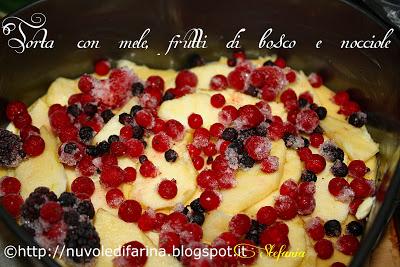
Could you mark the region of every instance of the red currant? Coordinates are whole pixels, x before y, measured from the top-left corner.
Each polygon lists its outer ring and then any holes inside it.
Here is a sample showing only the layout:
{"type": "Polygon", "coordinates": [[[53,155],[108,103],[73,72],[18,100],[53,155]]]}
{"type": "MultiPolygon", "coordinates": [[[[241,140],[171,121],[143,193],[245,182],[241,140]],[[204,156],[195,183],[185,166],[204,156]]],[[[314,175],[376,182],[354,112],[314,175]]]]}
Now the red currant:
{"type": "Polygon", "coordinates": [[[45,143],[43,139],[40,136],[36,135],[31,135],[24,141],[23,145],[23,149],[26,153],[28,155],[33,157],[42,154],[45,148],[45,143]]]}
{"type": "Polygon", "coordinates": [[[173,199],[177,194],[178,188],[175,180],[162,180],[158,187],[158,192],[161,197],[165,199],[173,199]]]}
{"type": "Polygon", "coordinates": [[[118,214],[119,218],[126,222],[137,222],[140,217],[142,212],[142,208],[139,202],[138,202],[134,200],[125,200],[119,207],[118,214]]]}
{"type": "Polygon", "coordinates": [[[203,208],[208,211],[216,209],[219,205],[221,201],[220,197],[215,191],[211,190],[205,190],[200,196],[200,203],[203,208]]]}
{"type": "Polygon", "coordinates": [[[211,101],[211,105],[216,108],[220,108],[224,106],[226,102],[225,97],[221,94],[216,94],[212,96],[210,100],[211,101]]]}
{"type": "Polygon", "coordinates": [[[258,210],[256,217],[257,217],[257,221],[262,224],[269,225],[273,224],[277,219],[277,213],[275,209],[271,206],[264,206],[258,210]]]}
{"type": "Polygon", "coordinates": [[[203,123],[203,121],[202,116],[198,114],[192,113],[188,118],[188,125],[193,129],[197,129],[201,127],[203,123]]]}
{"type": "Polygon", "coordinates": [[[227,78],[223,75],[216,75],[212,77],[210,81],[210,88],[214,90],[222,90],[227,88],[228,86],[228,82],[227,78]]]}
{"type": "Polygon", "coordinates": [[[15,218],[18,218],[20,215],[21,211],[21,207],[24,201],[20,195],[18,194],[7,194],[0,199],[0,203],[9,214],[15,218]]]}
{"type": "Polygon", "coordinates": [[[77,178],[71,183],[71,191],[76,194],[81,193],[87,194],[89,198],[90,197],[93,195],[93,194],[95,190],[95,185],[93,181],[93,180],[88,177],[84,176],[81,176],[77,178]]]}
{"type": "Polygon", "coordinates": [[[103,60],[105,59],[101,60],[100,60],[95,63],[95,73],[101,76],[103,76],[109,73],[111,66],[110,62],[107,60],[103,60]]]}
{"type": "Polygon", "coordinates": [[[50,223],[55,223],[61,220],[63,214],[63,210],[62,206],[59,203],[51,201],[46,203],[41,207],[40,212],[40,217],[44,220],[50,223]]]}
{"type": "Polygon", "coordinates": [[[322,259],[328,259],[331,257],[332,257],[334,250],[332,242],[326,239],[322,239],[318,241],[317,241],[314,246],[314,250],[316,251],[318,257],[322,259]]]}
{"type": "Polygon", "coordinates": [[[198,79],[196,75],[192,72],[188,70],[181,70],[176,77],[175,82],[177,88],[181,88],[185,86],[194,87],[196,87],[198,82],[198,79]]]}
{"type": "Polygon", "coordinates": [[[116,188],[113,188],[106,192],[106,201],[109,207],[110,206],[112,208],[118,208],[125,200],[123,193],[120,189],[116,188]]]}

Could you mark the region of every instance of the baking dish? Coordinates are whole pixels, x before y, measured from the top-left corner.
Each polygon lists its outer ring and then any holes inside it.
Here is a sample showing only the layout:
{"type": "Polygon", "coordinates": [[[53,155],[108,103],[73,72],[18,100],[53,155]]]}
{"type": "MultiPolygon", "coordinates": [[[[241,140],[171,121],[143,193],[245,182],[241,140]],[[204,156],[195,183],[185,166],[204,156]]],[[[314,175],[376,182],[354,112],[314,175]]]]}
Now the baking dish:
{"type": "MultiPolygon", "coordinates": [[[[305,1],[291,0],[283,2],[273,1],[225,1],[151,1],[147,2],[122,0],[110,1],[67,1],[40,1],[12,14],[28,21],[33,13],[43,13],[47,20],[45,26],[48,31],[48,39],[55,39],[55,47],[51,49],[27,49],[23,54],[18,54],[8,47],[8,36],[0,35],[0,101],[2,110],[8,99],[20,99],[30,104],[44,92],[52,80],[59,76],[74,77],[90,69],[92,62],[103,57],[114,59],[125,58],[154,67],[164,68],[169,67],[182,68],[190,55],[194,52],[201,54],[208,62],[228,53],[225,43],[231,39],[240,28],[246,28],[240,42],[249,54],[277,53],[285,57],[293,68],[302,69],[306,72],[317,71],[322,74],[328,86],[336,90],[350,88],[352,95],[369,114],[369,130],[374,138],[380,145],[380,166],[378,172],[379,189],[376,202],[369,218],[367,230],[360,249],[353,259],[352,266],[361,266],[377,242],[397,203],[400,184],[399,151],[400,113],[397,106],[400,101],[400,78],[397,67],[400,56],[400,42],[395,32],[391,37],[391,43],[389,49],[340,49],[338,44],[342,40],[370,39],[372,34],[383,37],[388,29],[380,20],[354,4],[344,1],[305,1]],[[185,32],[192,27],[200,27],[207,33],[208,49],[197,50],[177,48],[162,56],[166,50],[168,42],[174,34],[185,32]],[[259,39],[268,27],[273,28],[272,38],[277,39],[284,32],[288,38],[297,40],[296,48],[277,50],[257,49],[259,39]],[[137,39],[147,27],[151,29],[148,50],[138,50],[118,49],[117,40],[137,39]],[[79,49],[75,46],[79,40],[101,40],[101,47],[97,49],[79,49]],[[323,40],[323,46],[319,49],[314,48],[317,40],[323,40]]],[[[32,242],[1,209],[1,217],[23,242],[32,242]]],[[[56,264],[46,257],[44,263],[51,266],[56,264]]],[[[5,122],[3,109],[1,123],[5,122]]],[[[28,27],[26,33],[31,33],[28,27]]]]}

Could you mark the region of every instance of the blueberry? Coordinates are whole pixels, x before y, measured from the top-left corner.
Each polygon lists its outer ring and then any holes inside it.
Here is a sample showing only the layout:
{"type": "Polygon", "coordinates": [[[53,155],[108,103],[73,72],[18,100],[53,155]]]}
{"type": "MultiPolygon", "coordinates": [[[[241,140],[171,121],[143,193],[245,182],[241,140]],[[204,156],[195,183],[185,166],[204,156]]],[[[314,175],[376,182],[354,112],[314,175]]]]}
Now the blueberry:
{"type": "Polygon", "coordinates": [[[365,113],[361,112],[355,112],[350,115],[348,119],[349,124],[350,124],[358,128],[359,128],[366,124],[367,122],[367,115],[365,113]]]}
{"type": "Polygon", "coordinates": [[[85,104],[83,108],[85,114],[92,117],[97,113],[98,109],[98,107],[96,105],[88,103],[89,104],[85,104]]]}
{"type": "Polygon", "coordinates": [[[135,116],[137,112],[143,109],[140,105],[135,105],[131,108],[130,112],[130,114],[133,118],[135,116]]]}
{"type": "Polygon", "coordinates": [[[75,143],[71,142],[67,143],[66,143],[63,150],[64,150],[64,152],[68,154],[72,154],[77,148],[77,145],[75,143]]]}
{"type": "Polygon", "coordinates": [[[97,143],[97,148],[100,155],[107,153],[109,151],[110,147],[109,143],[106,141],[101,141],[98,145],[97,143]]]}
{"type": "Polygon", "coordinates": [[[316,174],[309,170],[304,170],[301,175],[301,181],[306,182],[315,182],[317,181],[317,177],[316,174]]]}
{"type": "Polygon", "coordinates": [[[222,139],[227,140],[225,141],[229,141],[231,142],[238,138],[238,133],[236,129],[232,128],[228,128],[224,129],[224,130],[221,135],[222,139]]]}
{"type": "Polygon", "coordinates": [[[243,166],[245,168],[252,168],[254,166],[255,162],[256,161],[252,158],[246,153],[240,157],[239,160],[239,164],[243,166]]]}
{"type": "Polygon", "coordinates": [[[324,225],[324,229],[327,236],[332,237],[339,237],[341,233],[341,225],[339,221],[335,220],[328,220],[324,225]]]}
{"type": "Polygon", "coordinates": [[[337,177],[345,177],[348,173],[348,168],[346,164],[339,160],[336,160],[332,166],[330,170],[333,175],[337,177]]]}
{"type": "Polygon", "coordinates": [[[99,152],[96,146],[92,145],[88,145],[86,148],[86,154],[88,154],[90,156],[95,157],[99,156],[99,152]]]}
{"type": "Polygon", "coordinates": [[[111,135],[110,137],[109,135],[108,142],[109,144],[113,144],[112,143],[120,141],[120,139],[118,135],[111,135]]]}
{"type": "Polygon", "coordinates": [[[141,83],[139,82],[135,82],[137,83],[133,83],[132,88],[132,95],[134,96],[138,96],[143,93],[144,89],[144,85],[141,83]]]}
{"type": "Polygon", "coordinates": [[[327,115],[327,111],[325,107],[319,106],[321,107],[318,107],[315,111],[318,116],[319,119],[321,120],[325,119],[325,118],[327,115]]]}
{"type": "Polygon", "coordinates": [[[203,213],[195,212],[194,212],[190,215],[190,219],[189,217],[191,223],[195,223],[201,226],[204,223],[205,217],[203,213]]]}
{"type": "Polygon", "coordinates": [[[189,209],[186,205],[181,212],[183,214],[187,216],[189,212],[189,209]]]}
{"type": "Polygon", "coordinates": [[[73,105],[68,106],[67,110],[68,114],[73,115],[71,116],[76,117],[80,115],[81,111],[77,104],[73,104],[73,105]]]}
{"type": "Polygon", "coordinates": [[[200,199],[198,198],[194,200],[190,203],[190,205],[191,209],[195,212],[202,213],[206,212],[205,211],[203,207],[202,207],[200,203],[200,199]]]}
{"type": "Polygon", "coordinates": [[[113,112],[109,109],[106,110],[104,110],[101,114],[102,119],[103,118],[104,123],[107,123],[113,116],[114,118],[114,116],[113,112]]]}
{"type": "Polygon", "coordinates": [[[143,137],[144,133],[144,129],[142,127],[138,126],[134,126],[132,127],[133,131],[133,138],[137,139],[141,139],[143,137]]]}
{"type": "Polygon", "coordinates": [[[323,134],[324,131],[323,130],[321,126],[319,124],[313,131],[313,133],[316,133],[323,134]]]}
{"type": "Polygon", "coordinates": [[[164,156],[165,156],[166,161],[169,162],[175,162],[178,157],[178,153],[174,150],[170,149],[166,151],[164,156]]]}
{"type": "Polygon", "coordinates": [[[264,62],[263,65],[264,66],[275,66],[275,63],[273,61],[269,60],[268,60],[264,62]]]}
{"type": "Polygon", "coordinates": [[[360,222],[356,221],[351,221],[353,222],[348,223],[346,227],[346,232],[350,234],[355,236],[359,236],[362,235],[363,231],[363,226],[360,222]]]}
{"type": "Polygon", "coordinates": [[[163,96],[163,99],[161,100],[166,101],[171,100],[175,98],[175,96],[172,92],[167,90],[163,96]]]}
{"type": "Polygon", "coordinates": [[[141,155],[140,157],[139,155],[139,160],[140,164],[142,164],[149,159],[147,157],[146,155],[141,155]]]}
{"type": "Polygon", "coordinates": [[[300,108],[303,108],[307,106],[308,102],[305,98],[299,98],[298,103],[300,108]]]}
{"type": "Polygon", "coordinates": [[[250,84],[244,92],[245,94],[255,97],[258,95],[258,91],[257,88],[251,85],[250,84]]]}
{"type": "Polygon", "coordinates": [[[123,113],[119,115],[119,121],[122,125],[126,125],[131,123],[132,121],[133,123],[133,118],[130,114],[126,113],[123,113]]]}
{"type": "Polygon", "coordinates": [[[82,141],[86,143],[90,142],[94,135],[94,131],[91,127],[87,126],[83,126],[79,131],[79,136],[82,141]]]}

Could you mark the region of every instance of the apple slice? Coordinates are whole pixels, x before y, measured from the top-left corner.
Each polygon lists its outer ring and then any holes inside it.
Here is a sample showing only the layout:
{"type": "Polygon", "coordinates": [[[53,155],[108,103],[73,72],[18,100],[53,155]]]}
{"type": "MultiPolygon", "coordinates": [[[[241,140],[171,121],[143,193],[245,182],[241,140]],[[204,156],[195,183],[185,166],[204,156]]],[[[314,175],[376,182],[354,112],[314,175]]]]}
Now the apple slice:
{"type": "Polygon", "coordinates": [[[280,162],[279,168],[275,173],[267,174],[261,171],[258,163],[252,168],[248,170],[239,170],[236,174],[237,185],[231,189],[221,191],[222,199],[219,209],[225,212],[225,213],[233,215],[250,207],[268,196],[272,192],[278,188],[283,171],[283,165],[281,160],[285,158],[286,148],[284,142],[280,140],[272,143],[271,155],[278,157],[280,162]]]}
{"type": "Polygon", "coordinates": [[[204,224],[202,225],[203,231],[203,241],[207,243],[211,244],[214,239],[222,233],[228,231],[229,231],[228,226],[230,220],[232,216],[228,215],[222,211],[218,210],[214,210],[206,214],[204,224]]]}
{"type": "Polygon", "coordinates": [[[258,202],[244,211],[244,212],[250,216],[256,216],[257,213],[259,209],[265,206],[274,206],[274,204],[276,197],[280,194],[279,190],[276,190],[271,193],[264,199],[258,202]]]}
{"type": "Polygon", "coordinates": [[[379,150],[378,144],[374,142],[364,125],[362,128],[357,128],[344,121],[339,120],[332,118],[328,116],[323,120],[321,120],[320,125],[324,130],[326,135],[335,142],[338,146],[342,148],[352,160],[357,159],[366,161],[376,154],[379,150]]]}
{"type": "MultiPolygon", "coordinates": [[[[94,218],[94,225],[100,237],[102,247],[115,251],[125,244],[131,241],[138,241],[150,249],[149,252],[154,252],[153,249],[157,247],[151,242],[137,226],[135,223],[127,223],[105,210],[99,209],[94,218]]],[[[164,255],[160,253],[160,255],[149,255],[145,266],[148,267],[173,266],[182,266],[174,257],[168,255],[164,255]]],[[[104,255],[100,255],[96,263],[96,267],[106,267],[113,266],[113,257],[104,255]]]]}
{"type": "Polygon", "coordinates": [[[220,74],[226,76],[233,70],[233,68],[228,66],[227,64],[227,60],[224,58],[220,58],[220,60],[216,62],[214,62],[208,63],[202,66],[192,68],[192,69],[189,70],[196,74],[198,79],[198,83],[197,87],[200,88],[209,88],[210,80],[211,80],[213,76],[220,74]]]}
{"type": "Polygon", "coordinates": [[[290,242],[290,246],[288,251],[299,253],[297,257],[281,257],[278,259],[274,257],[270,257],[267,255],[260,255],[257,260],[253,266],[262,267],[268,266],[281,267],[295,267],[299,265],[304,260],[300,253],[306,253],[307,248],[305,235],[306,235],[303,225],[302,220],[297,217],[289,221],[285,221],[289,228],[289,232],[288,237],[290,242]]]}
{"type": "Polygon", "coordinates": [[[63,105],[68,105],[68,100],[71,95],[76,94],[81,92],[78,88],[77,83],[79,81],[60,77],[55,80],[50,86],[48,90],[46,96],[45,94],[44,99],[48,106],[50,106],[57,103],[63,105]]]}
{"type": "Polygon", "coordinates": [[[159,69],[153,69],[143,65],[138,65],[130,61],[126,60],[121,60],[117,62],[118,67],[127,67],[134,71],[135,74],[141,79],[145,81],[149,76],[156,75],[161,76],[164,80],[166,89],[168,88],[175,87],[175,83],[176,71],[172,69],[163,70],[159,69]]]}
{"type": "Polygon", "coordinates": [[[136,97],[132,97],[124,106],[124,107],[119,110],[115,116],[111,118],[97,134],[93,139],[93,143],[98,143],[104,140],[107,140],[109,136],[114,135],[119,135],[120,131],[120,130],[123,126],[119,121],[119,115],[123,113],[129,113],[131,109],[133,106],[138,104],[138,98],[136,97]]]}
{"type": "Polygon", "coordinates": [[[289,149],[286,152],[286,157],[282,177],[280,181],[280,185],[284,182],[289,179],[293,179],[297,182],[299,181],[301,177],[302,168],[302,163],[296,151],[297,150],[289,149]]]}
{"type": "Polygon", "coordinates": [[[365,174],[364,178],[371,180],[372,180],[376,179],[377,175],[378,163],[377,157],[375,155],[365,162],[366,166],[371,170],[365,174]]]}
{"type": "Polygon", "coordinates": [[[58,160],[57,150],[58,148],[56,137],[44,126],[40,127],[41,136],[45,142],[45,149],[43,153],[37,157],[33,157],[28,160],[22,162],[15,170],[15,175],[20,180],[22,185],[21,190],[21,195],[25,200],[33,190],[39,186],[43,186],[47,187],[58,195],[65,191],[67,186],[67,178],[62,164],[58,160]]]}
{"type": "Polygon", "coordinates": [[[305,256],[303,259],[303,260],[299,266],[300,267],[315,267],[317,263],[317,255],[313,247],[314,245],[313,241],[311,240],[307,234],[305,234],[306,246],[306,251],[305,256]]]}
{"type": "MultiPolygon", "coordinates": [[[[154,178],[145,178],[138,172],[137,178],[132,187],[132,189],[129,194],[129,197],[138,201],[143,205],[156,210],[161,209],[174,207],[177,203],[184,203],[191,198],[196,190],[196,181],[197,173],[194,168],[186,148],[186,145],[191,138],[191,134],[186,134],[183,140],[172,147],[178,154],[178,159],[174,162],[167,162],[164,157],[164,153],[156,152],[150,145],[146,148],[145,153],[149,160],[155,164],[159,171],[159,175],[154,178]],[[157,191],[158,185],[163,179],[175,179],[177,184],[178,191],[176,197],[170,200],[167,200],[160,197],[157,191]]],[[[149,139],[149,144],[152,142],[149,139]]]]}

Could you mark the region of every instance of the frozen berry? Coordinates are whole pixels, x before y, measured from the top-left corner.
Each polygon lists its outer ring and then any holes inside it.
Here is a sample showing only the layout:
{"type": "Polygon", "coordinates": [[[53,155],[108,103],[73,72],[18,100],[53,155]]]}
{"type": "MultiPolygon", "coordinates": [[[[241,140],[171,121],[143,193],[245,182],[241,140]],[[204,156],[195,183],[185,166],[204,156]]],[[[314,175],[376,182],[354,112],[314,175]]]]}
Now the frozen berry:
{"type": "Polygon", "coordinates": [[[321,76],[316,73],[312,73],[308,76],[308,80],[312,87],[317,88],[318,88],[323,84],[323,80],[321,76]]]}
{"type": "Polygon", "coordinates": [[[289,196],[285,195],[281,195],[276,198],[274,205],[274,207],[277,212],[278,218],[282,219],[283,220],[289,220],[293,218],[297,215],[297,206],[295,200],[294,200],[289,196]]]}
{"type": "Polygon", "coordinates": [[[289,230],[286,224],[282,223],[276,223],[268,227],[261,233],[260,238],[260,243],[263,247],[269,244],[273,251],[277,252],[278,251],[286,251],[288,248],[290,244],[288,237],[288,230],[289,230]]]}
{"type": "Polygon", "coordinates": [[[60,204],[56,202],[50,201],[43,205],[40,210],[40,217],[47,222],[51,223],[55,223],[61,220],[63,213],[63,209],[60,204]]]}
{"type": "Polygon", "coordinates": [[[281,57],[277,57],[275,61],[274,62],[275,65],[281,68],[285,68],[286,67],[286,63],[285,59],[284,59],[281,57]]]}
{"type": "Polygon", "coordinates": [[[311,146],[316,147],[314,148],[318,148],[324,141],[324,138],[322,134],[316,133],[312,133],[310,136],[310,142],[311,146]]]}
{"type": "Polygon", "coordinates": [[[81,176],[77,178],[71,183],[71,191],[76,194],[81,193],[87,194],[90,198],[92,196],[95,190],[95,185],[93,181],[93,180],[88,177],[84,176],[81,176]]]}
{"type": "Polygon", "coordinates": [[[124,172],[120,167],[116,166],[106,166],[102,171],[100,176],[100,180],[101,184],[107,188],[109,187],[113,187],[114,188],[119,186],[124,180],[124,172]]]}
{"type": "Polygon", "coordinates": [[[314,194],[316,189],[315,182],[311,182],[303,181],[304,182],[300,182],[298,186],[298,194],[301,195],[312,195],[314,194]]]}
{"type": "Polygon", "coordinates": [[[254,105],[244,105],[238,109],[238,120],[243,127],[255,127],[259,125],[260,123],[264,121],[264,116],[258,108],[254,105]]]}
{"type": "Polygon", "coordinates": [[[238,134],[238,133],[236,129],[232,128],[227,128],[225,129],[224,129],[221,135],[222,139],[226,140],[227,141],[231,141],[231,142],[235,140],[236,138],[237,140],[238,134]]]}
{"type": "Polygon", "coordinates": [[[350,101],[350,97],[348,93],[349,92],[343,91],[339,91],[334,95],[333,99],[336,104],[341,106],[345,104],[350,101]]]}
{"type": "Polygon", "coordinates": [[[178,157],[178,153],[174,150],[170,149],[166,151],[164,155],[166,160],[166,161],[170,162],[174,162],[176,161],[178,157]]]}
{"type": "Polygon", "coordinates": [[[328,237],[336,237],[340,236],[341,232],[341,225],[339,221],[333,219],[333,220],[326,221],[324,225],[325,233],[328,237]]]}
{"type": "Polygon", "coordinates": [[[8,176],[4,176],[0,181],[0,196],[3,196],[9,194],[19,194],[21,188],[21,184],[19,180],[16,178],[8,176]]]}
{"type": "Polygon", "coordinates": [[[228,79],[228,83],[230,87],[238,91],[241,91],[244,87],[247,74],[246,73],[236,69],[229,73],[227,79],[228,79]]]}
{"type": "Polygon", "coordinates": [[[159,248],[161,248],[167,253],[173,253],[175,248],[178,248],[180,245],[180,239],[179,235],[174,232],[164,232],[166,233],[161,233],[159,239],[159,248]]]}
{"type": "Polygon", "coordinates": [[[250,157],[251,157],[255,160],[262,160],[268,157],[269,153],[271,149],[271,142],[266,137],[254,136],[250,136],[245,142],[245,148],[250,157]]]}
{"type": "Polygon", "coordinates": [[[23,113],[27,113],[27,107],[23,102],[19,101],[12,101],[6,105],[6,115],[8,120],[13,121],[17,115],[23,113]]]}
{"type": "Polygon", "coordinates": [[[128,222],[137,222],[140,217],[142,212],[142,208],[139,202],[138,202],[134,200],[126,200],[119,206],[118,215],[123,221],[128,222]]]}
{"type": "Polygon", "coordinates": [[[40,136],[36,135],[31,135],[25,140],[24,141],[23,148],[27,155],[32,156],[37,156],[43,153],[43,152],[45,148],[45,143],[43,139],[40,136]]]}
{"type": "Polygon", "coordinates": [[[319,123],[319,118],[315,111],[314,111],[310,109],[303,109],[297,114],[296,121],[296,125],[297,129],[306,133],[311,133],[315,130],[319,123]]]}
{"type": "Polygon", "coordinates": [[[219,122],[226,126],[230,125],[238,116],[238,112],[236,108],[234,106],[228,105],[226,106],[224,106],[218,115],[219,122]]]}
{"type": "Polygon", "coordinates": [[[131,157],[134,158],[138,157],[143,154],[144,150],[144,146],[142,142],[136,139],[131,139],[126,142],[125,141],[126,149],[126,154],[131,157]]]}
{"type": "Polygon", "coordinates": [[[119,256],[113,259],[113,265],[117,267],[121,267],[130,266],[140,267],[145,266],[146,263],[148,259],[147,253],[140,253],[146,250],[146,247],[141,243],[137,241],[132,241],[123,245],[120,249],[119,256]]]}
{"type": "Polygon", "coordinates": [[[358,239],[355,236],[351,235],[342,235],[337,241],[336,246],[339,251],[346,255],[354,255],[357,251],[360,245],[360,243],[358,239]]]}
{"type": "Polygon", "coordinates": [[[170,136],[173,140],[178,141],[182,139],[183,137],[184,131],[184,127],[179,121],[172,119],[167,121],[166,122],[165,127],[167,135],[170,136]]]}
{"type": "Polygon", "coordinates": [[[229,224],[229,228],[230,232],[231,232],[238,236],[242,236],[246,233],[247,233],[250,228],[251,224],[251,220],[247,215],[243,214],[238,214],[234,216],[233,216],[230,221],[229,224]]]}
{"type": "Polygon", "coordinates": [[[211,190],[205,190],[200,196],[200,203],[203,208],[208,211],[216,209],[219,205],[221,201],[220,197],[215,191],[211,190]]]}
{"type": "Polygon", "coordinates": [[[346,232],[354,236],[358,236],[362,235],[363,231],[363,225],[358,221],[352,221],[346,225],[346,232]]]}
{"type": "Polygon", "coordinates": [[[140,174],[144,177],[153,178],[157,176],[158,175],[158,171],[154,164],[151,161],[147,160],[140,166],[139,170],[140,174]]]}
{"type": "Polygon", "coordinates": [[[353,113],[349,116],[348,121],[350,124],[358,128],[362,127],[363,126],[367,123],[367,115],[365,113],[361,112],[357,112],[353,113]]]}
{"type": "Polygon", "coordinates": [[[152,115],[152,114],[145,110],[141,110],[137,112],[135,116],[135,120],[138,125],[143,127],[151,129],[154,123],[154,118],[152,115]]]}
{"type": "Polygon", "coordinates": [[[9,214],[15,218],[17,218],[20,216],[21,212],[21,207],[24,201],[23,201],[22,197],[18,194],[7,194],[0,199],[0,203],[3,207],[9,214]]]}
{"type": "Polygon", "coordinates": [[[308,220],[305,227],[307,233],[313,240],[317,241],[320,240],[324,237],[325,233],[325,232],[322,220],[318,217],[308,220]]]}
{"type": "Polygon", "coordinates": [[[301,175],[301,181],[306,182],[315,182],[317,181],[317,177],[315,173],[309,170],[304,170],[301,175]]]}
{"type": "Polygon", "coordinates": [[[318,107],[315,111],[318,116],[319,120],[322,120],[326,118],[327,114],[327,109],[324,107],[320,107],[322,106],[318,107]]]}
{"type": "Polygon", "coordinates": [[[192,161],[193,165],[196,170],[201,170],[203,168],[204,164],[204,158],[200,156],[194,156],[192,159],[192,161]]]}
{"type": "Polygon", "coordinates": [[[296,182],[292,179],[287,179],[289,180],[284,181],[280,187],[280,189],[279,191],[281,195],[289,196],[293,199],[297,199],[296,198],[298,195],[298,186],[296,182]]]}
{"type": "Polygon", "coordinates": [[[311,171],[316,174],[320,173],[325,169],[326,165],[326,163],[325,158],[318,154],[312,154],[305,162],[305,168],[310,171],[311,171]]]}
{"type": "Polygon", "coordinates": [[[326,239],[322,239],[318,241],[317,241],[314,246],[314,250],[316,251],[317,255],[320,259],[328,259],[331,257],[332,257],[334,250],[333,245],[331,241],[326,239]]]}
{"type": "Polygon", "coordinates": [[[315,198],[312,196],[314,195],[306,194],[301,194],[303,195],[299,195],[296,200],[298,209],[298,214],[303,215],[308,215],[312,213],[314,211],[316,203],[315,198]]]}
{"type": "Polygon", "coordinates": [[[163,152],[167,151],[170,147],[170,140],[169,136],[165,133],[163,132],[161,132],[155,135],[154,136],[152,140],[152,145],[153,149],[159,152],[163,152]]]}
{"type": "Polygon", "coordinates": [[[361,178],[356,178],[352,180],[350,184],[351,189],[353,190],[356,198],[365,198],[373,194],[374,190],[373,186],[372,181],[368,181],[367,179],[361,178]]]}
{"type": "Polygon", "coordinates": [[[193,129],[197,129],[201,127],[203,123],[203,119],[202,119],[201,115],[193,113],[188,117],[188,125],[193,129]]]}
{"type": "Polygon", "coordinates": [[[112,208],[117,208],[123,203],[125,199],[123,193],[120,189],[116,188],[113,188],[108,191],[107,192],[105,198],[106,196],[106,201],[109,207],[110,206],[112,208]]]}
{"type": "Polygon", "coordinates": [[[228,85],[228,81],[226,77],[223,75],[216,75],[212,77],[210,81],[210,88],[214,90],[221,90],[226,89],[228,85]]]}
{"type": "Polygon", "coordinates": [[[312,153],[311,149],[307,147],[302,147],[297,150],[297,154],[299,155],[301,161],[305,161],[311,157],[312,153]]]}
{"type": "Polygon", "coordinates": [[[161,197],[165,199],[173,199],[177,194],[178,188],[175,180],[162,180],[158,187],[158,192],[161,197]]]}
{"type": "Polygon", "coordinates": [[[257,217],[257,221],[262,224],[269,225],[273,224],[277,219],[277,213],[275,209],[271,206],[264,206],[258,210],[256,217],[257,217]]]}
{"type": "Polygon", "coordinates": [[[364,199],[358,198],[354,199],[351,203],[350,201],[349,208],[349,213],[353,215],[355,215],[357,213],[358,207],[362,204],[363,200],[364,199]]]}
{"type": "Polygon", "coordinates": [[[336,160],[332,166],[330,170],[333,175],[337,177],[345,177],[348,173],[348,169],[347,165],[343,162],[338,160],[336,160]]]}
{"type": "Polygon", "coordinates": [[[340,195],[343,191],[350,188],[350,186],[348,182],[343,178],[334,177],[336,178],[332,178],[329,182],[328,189],[331,194],[336,197],[340,195]]]}
{"type": "Polygon", "coordinates": [[[221,94],[216,94],[212,96],[210,100],[211,101],[211,105],[216,108],[220,108],[224,106],[226,102],[225,97],[221,94]]]}
{"type": "Polygon", "coordinates": [[[181,88],[185,86],[194,87],[196,87],[198,82],[198,79],[196,75],[192,72],[188,70],[181,70],[176,77],[175,82],[177,88],[181,88]]]}
{"type": "Polygon", "coordinates": [[[350,162],[348,166],[349,176],[356,178],[362,178],[369,170],[365,164],[364,161],[360,160],[354,160],[350,162]]]}

